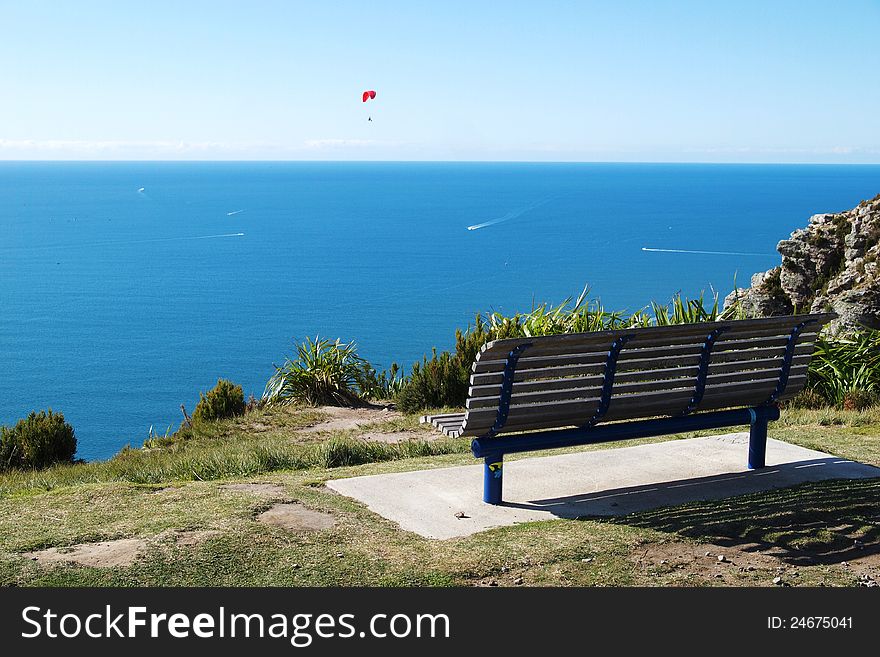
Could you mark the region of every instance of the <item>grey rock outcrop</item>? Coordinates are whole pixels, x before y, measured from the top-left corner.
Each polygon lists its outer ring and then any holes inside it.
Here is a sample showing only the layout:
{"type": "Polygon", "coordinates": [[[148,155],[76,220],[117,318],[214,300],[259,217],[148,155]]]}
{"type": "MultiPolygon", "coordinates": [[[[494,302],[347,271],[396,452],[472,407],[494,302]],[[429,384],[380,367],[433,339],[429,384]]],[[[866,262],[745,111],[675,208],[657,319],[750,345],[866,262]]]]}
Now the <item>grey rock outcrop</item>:
{"type": "Polygon", "coordinates": [[[854,328],[861,325],[880,329],[880,272],[877,267],[880,256],[880,195],[845,212],[812,215],[807,227],[794,231],[789,239],[780,241],[777,248],[783,259],[780,266],[753,276],[749,288],[735,290],[725,299],[725,306],[730,306],[738,300],[747,314],[755,317],[788,314],[794,312],[818,312],[833,311],[840,315],[833,328],[838,329],[854,328]]]}

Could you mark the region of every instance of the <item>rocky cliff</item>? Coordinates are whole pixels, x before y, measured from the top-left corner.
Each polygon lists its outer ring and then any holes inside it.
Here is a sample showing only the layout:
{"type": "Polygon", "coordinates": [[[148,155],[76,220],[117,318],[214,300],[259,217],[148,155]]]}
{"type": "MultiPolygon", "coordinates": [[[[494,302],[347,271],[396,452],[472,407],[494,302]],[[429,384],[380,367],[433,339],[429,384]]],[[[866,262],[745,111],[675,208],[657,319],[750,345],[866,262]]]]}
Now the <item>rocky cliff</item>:
{"type": "Polygon", "coordinates": [[[840,317],[835,323],[835,329],[853,328],[861,325],[880,329],[880,195],[871,200],[860,203],[856,208],[835,214],[818,214],[811,217],[807,227],[794,231],[790,238],[779,242],[777,249],[782,256],[782,265],[754,275],[749,288],[735,290],[724,300],[727,307],[739,299],[748,315],[756,317],[806,312],[835,311],[840,317]]]}

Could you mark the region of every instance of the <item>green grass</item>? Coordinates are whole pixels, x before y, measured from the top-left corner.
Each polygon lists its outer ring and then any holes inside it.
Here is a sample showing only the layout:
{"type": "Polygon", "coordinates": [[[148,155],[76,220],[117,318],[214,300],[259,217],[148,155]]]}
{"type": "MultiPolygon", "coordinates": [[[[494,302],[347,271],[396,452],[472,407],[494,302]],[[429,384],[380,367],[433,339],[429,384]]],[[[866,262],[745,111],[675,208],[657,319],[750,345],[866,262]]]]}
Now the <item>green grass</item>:
{"type": "Polygon", "coordinates": [[[215,480],[224,478],[252,476],[277,471],[357,464],[468,451],[469,441],[451,439],[407,441],[395,444],[357,440],[347,431],[325,438],[296,432],[300,429],[315,424],[325,417],[319,412],[309,408],[282,407],[254,411],[239,418],[195,425],[195,437],[161,448],[124,450],[109,460],[56,466],[37,471],[13,471],[0,474],[0,496],[31,491],[41,491],[84,483],[127,482],[141,484],[160,484],[166,482],[215,480]]]}
{"type": "MultiPolygon", "coordinates": [[[[415,441],[403,448],[383,444],[355,451],[351,432],[341,432],[319,440],[296,431],[319,420],[313,410],[292,409],[251,412],[174,448],[129,452],[109,461],[0,476],[0,584],[26,586],[290,585],[294,586],[605,585],[769,585],[780,572],[786,583],[805,585],[853,585],[874,566],[842,565],[880,552],[880,481],[824,482],[713,502],[670,507],[612,519],[555,520],[520,524],[447,541],[431,541],[405,531],[352,500],[333,493],[321,485],[326,479],[473,463],[465,441],[415,441]],[[131,566],[102,569],[68,565],[44,566],[21,556],[21,552],[125,537],[145,538],[149,544],[144,555],[131,566]],[[254,521],[273,500],[219,488],[227,481],[273,482],[284,488],[279,498],[332,514],[336,526],[318,533],[292,533],[254,521]],[[198,545],[176,545],[173,531],[206,530],[217,532],[198,545]],[[707,551],[729,557],[722,566],[707,551]]],[[[880,466],[880,410],[856,411],[787,411],[771,428],[771,436],[880,466]]],[[[416,427],[414,416],[375,425],[371,430],[406,430],[416,427]]],[[[645,439],[588,448],[598,450],[664,439],[645,439]]]]}

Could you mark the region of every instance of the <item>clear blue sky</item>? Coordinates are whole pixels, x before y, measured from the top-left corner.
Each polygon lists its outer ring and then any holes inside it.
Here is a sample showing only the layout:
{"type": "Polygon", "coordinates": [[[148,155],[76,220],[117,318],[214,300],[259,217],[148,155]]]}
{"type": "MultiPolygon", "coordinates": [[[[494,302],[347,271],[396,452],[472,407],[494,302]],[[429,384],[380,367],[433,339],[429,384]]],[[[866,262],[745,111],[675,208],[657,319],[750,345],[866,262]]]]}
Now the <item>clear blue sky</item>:
{"type": "Polygon", "coordinates": [[[0,159],[324,159],[793,162],[880,162],[879,1],[639,2],[473,1],[180,1],[0,0],[0,159]],[[359,94],[366,88],[378,90],[377,100],[363,106],[359,94]]]}

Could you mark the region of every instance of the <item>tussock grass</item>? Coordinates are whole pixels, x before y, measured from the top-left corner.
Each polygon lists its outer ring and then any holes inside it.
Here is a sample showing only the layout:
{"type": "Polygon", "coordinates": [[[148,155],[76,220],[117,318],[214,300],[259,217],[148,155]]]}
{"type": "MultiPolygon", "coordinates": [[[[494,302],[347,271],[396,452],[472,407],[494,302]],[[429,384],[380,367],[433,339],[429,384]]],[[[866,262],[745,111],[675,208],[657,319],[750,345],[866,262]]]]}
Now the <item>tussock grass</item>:
{"type": "Polygon", "coordinates": [[[37,471],[13,471],[0,475],[0,496],[30,490],[50,490],[58,487],[86,483],[123,482],[146,484],[194,480],[199,481],[251,476],[282,470],[302,470],[312,468],[331,468],[375,462],[467,452],[470,442],[465,439],[414,440],[391,444],[358,440],[345,436],[338,436],[325,441],[300,444],[284,438],[272,437],[257,441],[200,443],[196,442],[156,450],[126,450],[106,461],[59,466],[37,471]]]}
{"type": "Polygon", "coordinates": [[[880,427],[880,407],[874,407],[861,411],[842,409],[831,407],[817,409],[811,409],[789,408],[783,409],[779,420],[771,425],[778,427],[813,426],[864,427],[880,427]]]}
{"type": "Polygon", "coordinates": [[[403,379],[396,364],[392,364],[390,371],[377,372],[370,363],[358,355],[356,342],[343,343],[339,338],[334,341],[317,336],[314,340],[310,338],[296,347],[297,353],[295,358],[288,357],[281,366],[275,366],[275,372],[267,383],[262,399],[266,405],[306,404],[314,406],[323,405],[356,406],[366,399],[387,399],[393,397],[401,388],[403,379]]]}

